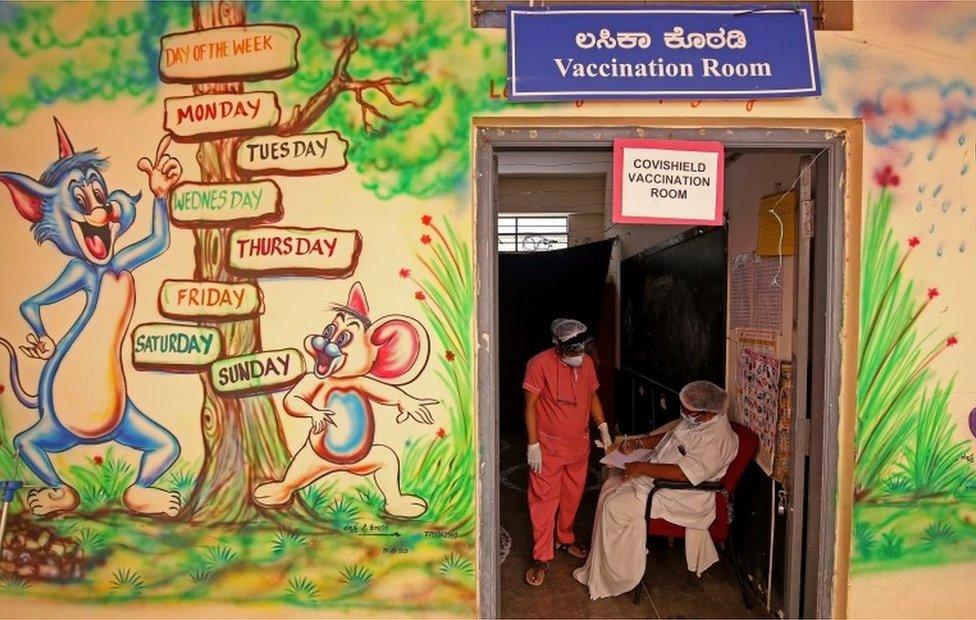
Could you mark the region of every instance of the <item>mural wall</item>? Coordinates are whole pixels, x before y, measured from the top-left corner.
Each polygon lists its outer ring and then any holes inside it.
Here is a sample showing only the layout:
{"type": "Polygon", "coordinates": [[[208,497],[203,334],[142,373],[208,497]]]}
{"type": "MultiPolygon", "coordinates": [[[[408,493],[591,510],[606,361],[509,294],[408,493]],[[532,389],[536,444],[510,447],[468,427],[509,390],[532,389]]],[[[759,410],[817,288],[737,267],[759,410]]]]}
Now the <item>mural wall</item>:
{"type": "Polygon", "coordinates": [[[198,2],[130,4],[6,4],[0,8],[0,127],[4,257],[17,268],[4,271],[0,339],[11,372],[0,397],[0,478],[25,478],[29,485],[14,503],[1,563],[4,607],[22,615],[57,604],[241,604],[266,611],[370,614],[390,610],[469,616],[476,612],[472,218],[466,195],[469,110],[490,107],[483,83],[459,74],[461,56],[494,62],[505,50],[475,39],[462,5],[198,2]]]}
{"type": "Polygon", "coordinates": [[[848,280],[861,278],[860,307],[846,310],[859,329],[856,418],[845,408],[842,426],[854,429],[852,470],[841,469],[841,511],[836,614],[854,616],[960,614],[976,556],[976,374],[968,363],[976,291],[972,287],[974,232],[976,6],[971,3],[856,3],[854,32],[817,33],[825,96],[816,99],[746,102],[664,102],[505,106],[504,32],[471,29],[467,2],[204,3],[0,4],[0,259],[0,335],[13,375],[0,381],[0,478],[25,478],[31,486],[14,505],[0,585],[4,608],[21,615],[79,604],[102,615],[124,615],[133,604],[172,605],[176,614],[227,603],[282,614],[472,614],[476,613],[473,227],[469,184],[471,120],[474,115],[566,117],[715,118],[789,126],[793,118],[861,118],[866,128],[863,161],[853,161],[848,178],[861,177],[861,265],[849,265],[848,280]]]}

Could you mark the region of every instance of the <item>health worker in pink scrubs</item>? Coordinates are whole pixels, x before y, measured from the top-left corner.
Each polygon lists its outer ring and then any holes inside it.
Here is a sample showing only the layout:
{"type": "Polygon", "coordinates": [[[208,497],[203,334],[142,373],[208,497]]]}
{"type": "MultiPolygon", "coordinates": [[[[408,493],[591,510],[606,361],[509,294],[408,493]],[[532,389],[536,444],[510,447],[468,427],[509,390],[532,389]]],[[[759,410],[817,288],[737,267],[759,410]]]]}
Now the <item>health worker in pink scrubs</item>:
{"type": "Polygon", "coordinates": [[[577,558],[585,558],[588,554],[586,547],[576,541],[573,528],[576,513],[584,490],[588,463],[590,438],[589,421],[591,417],[600,432],[599,445],[609,449],[612,442],[597,392],[599,386],[593,361],[585,351],[592,341],[583,322],[569,319],[557,319],[550,325],[554,347],[536,355],[528,362],[523,387],[526,395],[525,416],[528,439],[527,461],[530,466],[528,500],[534,542],[533,563],[525,575],[526,583],[535,586],[542,585],[554,554],[554,536],[557,549],[577,558]]]}

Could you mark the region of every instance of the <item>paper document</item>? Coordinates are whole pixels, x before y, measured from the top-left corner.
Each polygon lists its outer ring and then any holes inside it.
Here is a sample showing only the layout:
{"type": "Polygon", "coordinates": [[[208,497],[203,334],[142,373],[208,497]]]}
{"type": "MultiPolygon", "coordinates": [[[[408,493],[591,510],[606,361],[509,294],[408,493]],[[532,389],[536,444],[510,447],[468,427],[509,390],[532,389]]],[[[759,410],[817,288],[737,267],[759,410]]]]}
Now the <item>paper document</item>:
{"type": "Polygon", "coordinates": [[[646,449],[637,449],[627,454],[623,454],[620,450],[616,450],[608,454],[600,460],[600,463],[613,467],[624,469],[628,462],[644,461],[654,451],[646,449]]]}

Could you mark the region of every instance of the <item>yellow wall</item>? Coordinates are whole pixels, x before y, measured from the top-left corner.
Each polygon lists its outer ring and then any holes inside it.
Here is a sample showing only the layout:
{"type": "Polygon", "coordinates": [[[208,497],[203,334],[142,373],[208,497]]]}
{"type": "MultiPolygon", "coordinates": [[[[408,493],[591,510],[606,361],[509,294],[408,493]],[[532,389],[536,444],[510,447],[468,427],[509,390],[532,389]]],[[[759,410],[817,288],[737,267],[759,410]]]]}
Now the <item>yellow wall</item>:
{"type": "MultiPolygon", "coordinates": [[[[285,224],[359,229],[365,242],[355,278],[261,278],[267,307],[260,323],[264,348],[301,347],[303,337],[323,326],[331,303],[344,303],[352,281],[361,280],[375,312],[416,318],[433,337],[429,367],[405,389],[412,395],[435,398],[434,424],[379,415],[377,436],[388,439],[403,460],[405,493],[424,495],[431,507],[424,517],[401,527],[409,561],[399,565],[386,542],[349,535],[304,555],[289,546],[288,527],[269,527],[259,543],[215,523],[170,530],[153,520],[130,519],[119,500],[128,479],[95,482],[77,515],[44,524],[65,538],[85,539],[89,554],[106,560],[85,572],[90,585],[65,587],[33,581],[5,585],[4,606],[20,616],[39,602],[61,607],[80,599],[101,604],[99,615],[129,615],[140,599],[169,614],[196,613],[217,601],[277,613],[473,615],[475,609],[473,500],[475,463],[464,461],[461,504],[451,504],[438,482],[450,457],[472,454],[472,346],[470,314],[447,319],[429,302],[436,248],[448,246],[420,218],[429,214],[440,231],[453,226],[461,246],[473,247],[470,189],[471,125],[527,124],[808,127],[816,131],[844,131],[848,138],[844,347],[834,614],[840,617],[974,615],[966,589],[976,555],[973,496],[964,484],[921,492],[904,452],[890,457],[874,487],[854,498],[855,477],[864,472],[864,446],[855,454],[856,424],[878,414],[856,390],[893,399],[891,384],[858,375],[858,331],[869,334],[859,308],[866,261],[885,251],[908,254],[910,237],[920,238],[905,262],[898,288],[913,284],[903,303],[920,308],[933,288],[938,290],[910,328],[925,340],[920,359],[937,352],[919,378],[918,396],[894,408],[914,426],[904,446],[917,443],[917,420],[933,420],[941,455],[972,455],[968,418],[976,381],[966,353],[976,340],[969,318],[976,309],[970,261],[976,205],[971,202],[974,176],[976,3],[856,2],[854,31],[816,33],[824,96],[780,101],[597,103],[521,106],[497,100],[505,78],[503,31],[471,31],[465,2],[419,5],[361,3],[320,8],[310,4],[249,6],[249,21],[290,23],[302,32],[296,76],[262,82],[259,88],[278,91],[286,114],[328,81],[341,34],[355,24],[363,41],[350,67],[356,76],[402,75],[414,82],[392,93],[418,105],[398,107],[375,91],[368,100],[392,120],[366,115],[380,131],[364,132],[361,105],[345,94],[312,130],[338,130],[350,143],[350,166],[339,174],[281,179],[285,224]],[[890,199],[890,217],[878,225],[893,245],[868,235],[871,218],[890,199]],[[882,187],[875,175],[887,165],[900,182],[882,187]],[[178,545],[185,553],[158,557],[159,544],[178,545]],[[396,63],[391,48],[412,56],[412,66],[396,63]],[[954,380],[944,403],[931,395],[954,380]]],[[[144,193],[129,242],[148,232],[151,192],[135,163],[152,154],[161,135],[164,98],[191,94],[190,86],[159,84],[152,58],[160,35],[192,28],[188,5],[4,4],[0,17],[0,169],[38,176],[57,156],[52,115],[63,123],[77,151],[95,147],[110,158],[109,187],[144,193]]],[[[204,458],[200,416],[201,384],[197,376],[133,370],[127,343],[122,351],[130,397],[180,440],[183,479],[163,478],[171,488],[183,484],[186,504],[204,458]]],[[[5,265],[0,295],[0,335],[22,345],[28,331],[18,305],[53,281],[66,262],[49,243],[38,248],[5,192],[0,192],[0,253],[5,265]]],[[[385,524],[371,480],[341,473],[322,506],[313,503],[302,527],[385,524]]],[[[166,255],[138,269],[133,326],[159,318],[154,297],[163,278],[192,278],[194,241],[188,230],[175,230],[166,255]]],[[[57,454],[54,465],[77,483],[109,462],[106,443],[57,454]]],[[[7,441],[37,420],[37,413],[18,404],[9,388],[1,395],[7,441]]],[[[84,302],[76,296],[44,312],[51,334],[63,335],[84,302]]],[[[280,415],[288,460],[308,435],[309,421],[280,415]]],[[[172,144],[169,152],[183,163],[184,179],[201,179],[193,144],[172,144]]],[[[128,471],[138,466],[138,454],[116,445],[111,462],[128,471]]],[[[42,363],[22,358],[23,383],[33,392],[42,363]]],[[[889,370],[911,357],[898,348],[880,361],[889,370]]],[[[446,266],[470,277],[471,261],[446,266]]]]}

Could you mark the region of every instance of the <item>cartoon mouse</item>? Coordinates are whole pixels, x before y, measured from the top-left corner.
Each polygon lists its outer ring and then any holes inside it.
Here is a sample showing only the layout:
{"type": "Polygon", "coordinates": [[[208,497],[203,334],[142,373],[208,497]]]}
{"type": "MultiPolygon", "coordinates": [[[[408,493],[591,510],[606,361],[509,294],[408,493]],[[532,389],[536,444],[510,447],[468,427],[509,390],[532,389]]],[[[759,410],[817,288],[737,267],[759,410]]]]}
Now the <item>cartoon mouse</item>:
{"type": "Polygon", "coordinates": [[[346,305],[334,305],[335,318],[319,333],[309,335],[303,344],[314,362],[313,371],[305,375],[284,398],[284,408],[292,416],[309,418],[312,426],[307,441],[295,454],[282,481],[260,485],[253,492],[254,499],[264,506],[286,505],[297,490],[328,474],[343,471],[362,476],[372,475],[385,500],[385,511],[393,517],[416,518],[426,511],[427,503],[419,497],[402,494],[400,484],[400,464],[397,454],[388,446],[374,443],[375,426],[373,409],[374,405],[395,406],[398,410],[396,420],[399,424],[410,418],[425,424],[433,424],[433,418],[428,408],[438,400],[413,398],[399,387],[416,379],[426,366],[429,354],[429,335],[420,323],[406,316],[392,315],[372,320],[363,287],[357,282],[352,286],[346,305]]]}
{"type": "Polygon", "coordinates": [[[0,337],[0,344],[10,355],[11,386],[20,403],[39,412],[39,421],[13,439],[19,457],[47,486],[30,492],[26,502],[34,514],[43,515],[73,510],[79,503],[78,493],[61,480],[49,456],[82,444],[98,444],[114,441],[142,452],[136,481],[124,492],[123,503],[133,513],[176,517],[180,507],[179,495],[152,486],[178,457],[181,448],[172,434],[147,416],[129,399],[120,351],[132,314],[136,297],[132,271],[162,254],[169,246],[168,195],[183,173],[179,161],[165,154],[170,139],[167,135],[159,144],[154,162],[143,157],[137,167],[146,174],[154,197],[151,230],[146,237],[119,250],[115,243],[134,223],[139,196],[117,190],[109,192],[103,173],[109,162],[93,149],[76,153],[62,125],[55,119],[60,157],[37,179],[15,172],[0,172],[0,182],[10,191],[15,209],[29,222],[37,243],[51,242],[69,261],[58,278],[19,306],[31,330],[21,351],[30,358],[46,360],[40,376],[37,395],[29,394],[20,383],[16,351],[8,341],[0,337]],[[40,311],[77,293],[83,293],[86,305],[59,342],[55,342],[45,328],[40,311]]]}

